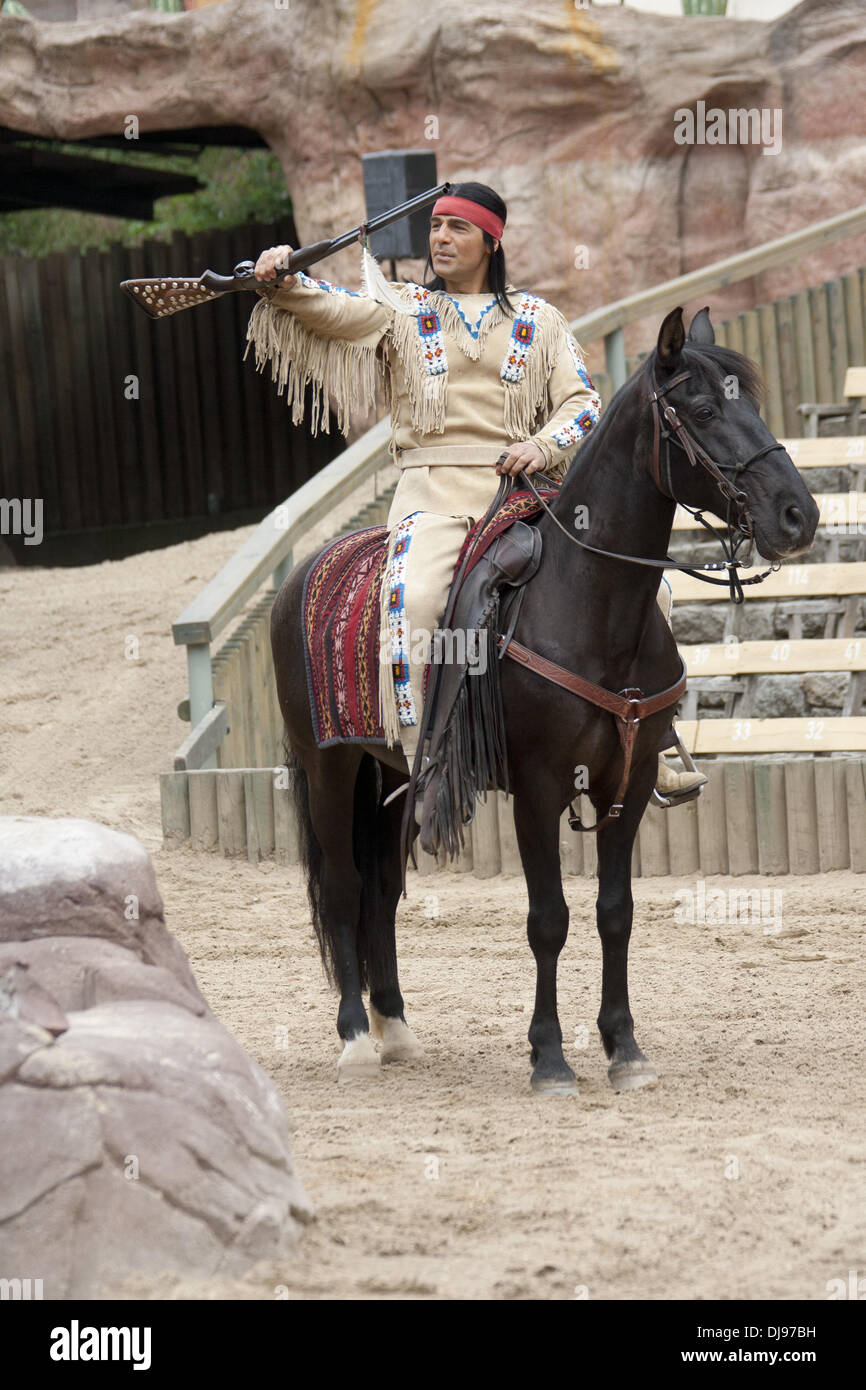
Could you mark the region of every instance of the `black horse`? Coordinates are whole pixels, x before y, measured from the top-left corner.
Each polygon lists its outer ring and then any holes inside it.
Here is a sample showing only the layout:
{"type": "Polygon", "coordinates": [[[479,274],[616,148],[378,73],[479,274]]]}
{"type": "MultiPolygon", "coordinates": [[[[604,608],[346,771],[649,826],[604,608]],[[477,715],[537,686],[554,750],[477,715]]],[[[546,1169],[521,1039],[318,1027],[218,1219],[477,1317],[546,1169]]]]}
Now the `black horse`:
{"type": "MultiPolygon", "coordinates": [[[[543,561],[524,593],[514,639],[561,666],[612,692],[636,687],[649,696],[675,685],[683,669],[676,645],[656,601],[662,570],[631,564],[620,555],[665,559],[677,501],[725,517],[730,507],[721,480],[733,480],[743,502],[731,524],[752,529],[759,554],[771,561],[798,555],[810,547],[819,512],[792,462],[759,417],[761,382],[751,361],[715,343],[707,309],[697,314],[686,337],[679,307],[662,322],[655,349],[616,395],[567,474],[551,512],[536,522],[543,537],[543,561]],[[652,411],[667,409],[673,436],[662,473],[652,411]],[[717,464],[715,471],[696,462],[689,438],[717,464]],[[579,507],[590,524],[578,534],[574,528],[579,507]],[[576,534],[596,551],[573,544],[576,534]]],[[[407,779],[407,766],[400,749],[344,744],[318,749],[313,735],[305,677],[300,599],[310,559],[288,576],[273,605],[271,635],[279,700],[296,769],[296,802],[313,920],[326,971],[341,991],[337,1027],[344,1044],[339,1075],[374,1073],[383,1061],[415,1057],[421,1051],[405,1020],[397,966],[395,915],[402,883],[400,828],[403,797],[387,800],[407,779]],[[376,1052],[361,995],[368,987],[376,1052]]],[[[620,788],[625,756],[612,714],[506,659],[501,664],[501,686],[516,832],[529,895],[528,936],[537,971],[535,1007],[529,1030],[533,1090],[561,1095],[575,1089],[574,1075],[563,1054],[556,993],[557,961],[567,938],[569,914],[562,887],[559,852],[560,816],[574,796],[576,767],[587,769],[590,800],[602,820],[620,788]]],[[[621,814],[599,829],[597,923],[604,958],[598,1024],[614,1088],[629,1089],[655,1082],[657,1075],[635,1040],[627,983],[627,959],[632,920],[631,860],[634,838],[654,785],[658,752],[671,725],[669,707],[640,721],[621,814]]]]}

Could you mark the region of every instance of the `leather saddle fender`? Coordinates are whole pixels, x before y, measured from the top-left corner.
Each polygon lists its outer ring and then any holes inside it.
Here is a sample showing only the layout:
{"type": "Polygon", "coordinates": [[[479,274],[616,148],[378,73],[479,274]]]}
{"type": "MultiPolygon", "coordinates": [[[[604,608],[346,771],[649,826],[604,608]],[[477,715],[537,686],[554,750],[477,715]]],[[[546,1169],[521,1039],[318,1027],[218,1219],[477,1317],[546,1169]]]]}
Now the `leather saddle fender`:
{"type": "MultiPolygon", "coordinates": [[[[449,762],[445,748],[466,681],[481,681],[489,665],[498,662],[499,593],[504,587],[518,588],[526,584],[538,571],[542,554],[542,537],[536,527],[518,519],[490,545],[469,573],[447,607],[443,625],[434,636],[430,670],[430,687],[424,704],[428,714],[429,744],[424,750],[424,737],[420,740],[417,794],[424,795],[421,841],[425,848],[440,837],[430,837],[430,818],[437,795],[438,774],[449,762]],[[429,762],[422,762],[425,750],[429,762]]],[[[495,767],[496,759],[482,759],[491,781],[505,769],[495,767]]],[[[491,747],[491,729],[473,731],[475,739],[482,738],[491,747]]],[[[496,721],[498,710],[484,708],[485,721],[496,721]]],[[[498,689],[497,673],[493,672],[491,685],[498,689]]]]}

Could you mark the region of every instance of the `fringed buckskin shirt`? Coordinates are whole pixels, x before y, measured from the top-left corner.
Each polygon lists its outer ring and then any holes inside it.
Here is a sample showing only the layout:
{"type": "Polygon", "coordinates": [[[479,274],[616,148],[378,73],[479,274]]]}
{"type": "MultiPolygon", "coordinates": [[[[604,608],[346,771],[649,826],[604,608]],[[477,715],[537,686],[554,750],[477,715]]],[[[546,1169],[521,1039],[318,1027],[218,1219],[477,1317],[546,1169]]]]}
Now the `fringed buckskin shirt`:
{"type": "Polygon", "coordinates": [[[280,394],[286,392],[294,424],[303,420],[305,386],[313,385],[312,432],[329,431],[329,396],[335,401],[338,427],[346,435],[352,412],[376,407],[379,387],[392,413],[391,453],[401,472],[388,520],[389,529],[414,511],[481,517],[491,502],[501,480],[494,467],[499,455],[513,443],[530,440],[540,446],[548,475],[561,477],[573,453],[600,418],[600,401],[586,369],[583,354],[560,311],[540,297],[506,287],[515,311],[509,318],[491,294],[451,294],[403,281],[389,285],[414,312],[404,315],[366,295],[299,273],[296,286],[262,285],[246,334],[260,371],[269,363],[280,394]]]}

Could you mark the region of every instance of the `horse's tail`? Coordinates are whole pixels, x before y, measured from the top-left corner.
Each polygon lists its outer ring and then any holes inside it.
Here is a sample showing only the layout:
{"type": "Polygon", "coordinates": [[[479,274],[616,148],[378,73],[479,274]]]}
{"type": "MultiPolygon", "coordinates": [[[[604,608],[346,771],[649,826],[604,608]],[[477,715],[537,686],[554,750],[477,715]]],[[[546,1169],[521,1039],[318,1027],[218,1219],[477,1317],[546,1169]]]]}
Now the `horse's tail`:
{"type": "MultiPolygon", "coordinates": [[[[353,855],[361,880],[360,906],[357,927],[357,951],[361,989],[368,989],[371,975],[382,975],[376,966],[384,966],[387,959],[387,935],[383,899],[378,834],[381,791],[381,774],[374,758],[365,753],[358,770],[354,793],[353,816],[353,855]]],[[[324,855],[315,833],[310,812],[308,779],[302,765],[286,743],[285,762],[292,772],[291,783],[296,823],[298,828],[300,857],[306,880],[313,925],[327,979],[334,985],[341,986],[340,947],[334,923],[326,920],[322,913],[324,855]]]]}

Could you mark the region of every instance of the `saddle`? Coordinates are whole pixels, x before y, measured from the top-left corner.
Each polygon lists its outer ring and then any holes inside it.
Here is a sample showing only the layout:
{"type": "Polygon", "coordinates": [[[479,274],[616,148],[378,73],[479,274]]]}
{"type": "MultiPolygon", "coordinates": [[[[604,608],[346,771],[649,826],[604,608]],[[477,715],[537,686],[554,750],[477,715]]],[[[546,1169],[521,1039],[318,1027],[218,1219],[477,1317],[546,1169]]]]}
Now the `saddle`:
{"type": "MultiPolygon", "coordinates": [[[[387,535],[385,527],[375,527],[338,538],[322,551],[306,574],[302,606],[306,676],[313,731],[319,748],[345,742],[385,744],[378,704],[379,621],[381,585],[384,577],[387,535]]],[[[455,575],[442,628],[441,661],[428,667],[428,692],[432,694],[438,672],[446,670],[456,677],[445,648],[446,627],[458,634],[478,631],[464,607],[454,616],[457,591],[461,585],[470,584],[465,601],[482,617],[490,594],[483,593],[482,572],[492,581],[495,566],[511,572],[520,559],[506,559],[506,546],[496,552],[500,559],[489,557],[488,568],[472,578],[488,551],[515,528],[541,512],[537,501],[526,489],[512,492],[505,503],[477,523],[468,534],[455,567],[455,575]]],[[[455,642],[457,657],[465,653],[474,670],[479,666],[471,638],[465,645],[455,642]]],[[[487,665],[492,659],[493,646],[487,641],[487,665]]],[[[526,528],[534,537],[538,534],[532,526],[526,528]]]]}

